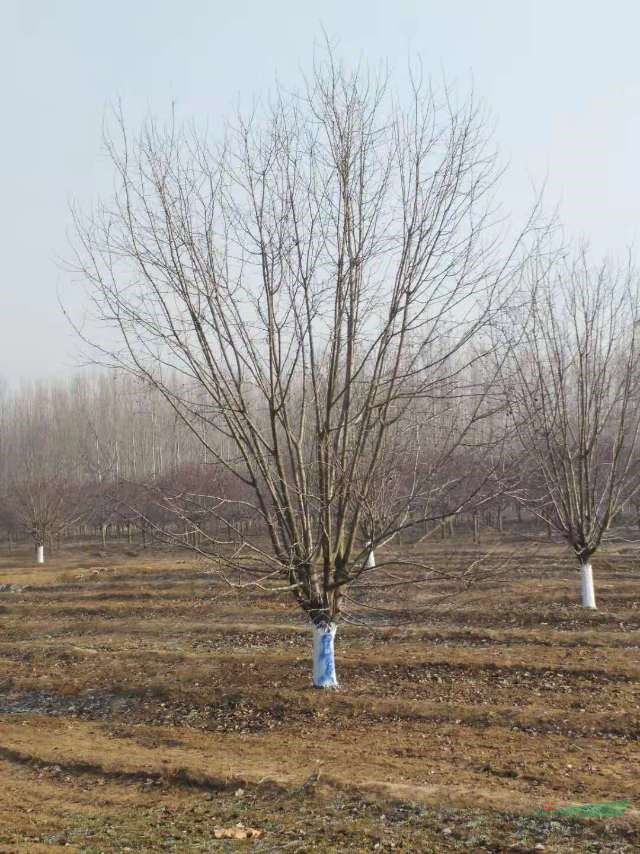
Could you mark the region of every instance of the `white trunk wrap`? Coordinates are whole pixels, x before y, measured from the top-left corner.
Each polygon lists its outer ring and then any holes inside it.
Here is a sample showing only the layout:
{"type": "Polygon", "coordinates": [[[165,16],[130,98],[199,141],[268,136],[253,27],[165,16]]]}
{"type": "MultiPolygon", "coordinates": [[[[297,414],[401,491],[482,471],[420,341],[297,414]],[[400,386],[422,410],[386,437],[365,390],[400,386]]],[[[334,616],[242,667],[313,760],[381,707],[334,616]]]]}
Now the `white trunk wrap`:
{"type": "Polygon", "coordinates": [[[596,609],[595,595],[594,588],[592,568],[591,564],[589,563],[581,565],[581,583],[582,605],[584,608],[596,609]]]}
{"type": "Polygon", "coordinates": [[[36,559],[38,564],[44,564],[44,547],[43,545],[39,545],[37,546],[36,555],[36,559]]]}
{"type": "Polygon", "coordinates": [[[336,688],[338,685],[335,668],[334,641],[337,627],[334,622],[323,626],[313,626],[313,686],[319,688],[336,688]]]}
{"type": "Polygon", "coordinates": [[[368,569],[372,569],[376,566],[374,550],[372,547],[369,552],[367,557],[366,566],[368,569]]]}

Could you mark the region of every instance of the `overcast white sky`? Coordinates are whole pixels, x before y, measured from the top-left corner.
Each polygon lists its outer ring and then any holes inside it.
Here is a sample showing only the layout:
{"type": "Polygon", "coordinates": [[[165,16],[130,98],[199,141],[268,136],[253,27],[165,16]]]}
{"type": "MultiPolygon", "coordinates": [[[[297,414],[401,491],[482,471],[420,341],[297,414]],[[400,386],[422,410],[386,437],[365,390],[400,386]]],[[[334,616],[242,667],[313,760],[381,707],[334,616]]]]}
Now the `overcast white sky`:
{"type": "Polygon", "coordinates": [[[109,188],[109,174],[101,146],[101,122],[106,106],[121,96],[129,122],[136,126],[148,112],[164,114],[175,100],[181,117],[207,117],[212,125],[238,102],[265,91],[276,75],[291,84],[307,65],[321,26],[339,40],[343,57],[388,59],[392,65],[405,66],[408,53],[421,54],[426,70],[466,84],[471,79],[497,119],[497,139],[511,166],[505,203],[519,213],[527,206],[532,184],[548,179],[548,200],[560,203],[563,220],[572,232],[589,236],[598,248],[621,251],[638,238],[640,122],[640,3],[633,0],[389,0],[127,0],[0,0],[0,75],[2,120],[0,126],[0,377],[12,380],[71,372],[78,350],[58,307],[57,290],[66,283],[56,258],[67,254],[68,201],[88,202],[109,188]]]}

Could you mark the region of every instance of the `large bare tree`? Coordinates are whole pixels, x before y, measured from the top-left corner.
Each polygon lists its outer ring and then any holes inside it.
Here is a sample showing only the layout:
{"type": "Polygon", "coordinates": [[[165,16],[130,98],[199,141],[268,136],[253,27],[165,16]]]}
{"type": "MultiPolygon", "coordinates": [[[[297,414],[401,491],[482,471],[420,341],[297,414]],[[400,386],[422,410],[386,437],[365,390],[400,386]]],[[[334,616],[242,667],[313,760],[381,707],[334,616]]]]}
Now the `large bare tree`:
{"type": "MultiPolygon", "coordinates": [[[[520,266],[527,228],[514,237],[496,212],[495,191],[500,171],[481,110],[469,99],[455,107],[452,92],[437,93],[414,78],[404,107],[391,94],[387,80],[360,68],[350,72],[330,55],[318,64],[302,91],[289,95],[279,90],[266,108],[236,120],[216,146],[201,132],[150,122],[132,139],[120,114],[106,142],[116,173],[116,191],[90,214],[77,214],[76,270],[90,291],[99,320],[116,328],[118,345],[99,347],[99,361],[132,371],[161,391],[176,413],[208,450],[209,458],[243,485],[237,504],[259,517],[267,540],[244,537],[232,556],[220,549],[225,559],[265,588],[290,591],[314,626],[314,685],[335,686],[333,641],[346,587],[374,567],[373,550],[402,530],[435,515],[434,495],[443,517],[457,513],[481,488],[451,463],[458,451],[468,455],[493,404],[490,377],[479,383],[470,378],[490,363],[491,344],[484,334],[520,266]]],[[[216,512],[225,520],[233,500],[220,494],[216,512]]],[[[209,554],[223,544],[209,536],[209,554]]]]}
{"type": "Polygon", "coordinates": [[[515,496],[563,537],[575,553],[581,573],[582,606],[596,608],[591,559],[627,503],[636,498],[640,489],[640,353],[640,297],[638,274],[632,267],[618,268],[609,263],[593,264],[585,250],[573,255],[559,254],[544,262],[542,255],[529,271],[529,292],[524,315],[514,319],[507,333],[511,338],[514,326],[521,328],[510,357],[503,363],[502,382],[517,441],[514,449],[521,473],[515,496]]]}

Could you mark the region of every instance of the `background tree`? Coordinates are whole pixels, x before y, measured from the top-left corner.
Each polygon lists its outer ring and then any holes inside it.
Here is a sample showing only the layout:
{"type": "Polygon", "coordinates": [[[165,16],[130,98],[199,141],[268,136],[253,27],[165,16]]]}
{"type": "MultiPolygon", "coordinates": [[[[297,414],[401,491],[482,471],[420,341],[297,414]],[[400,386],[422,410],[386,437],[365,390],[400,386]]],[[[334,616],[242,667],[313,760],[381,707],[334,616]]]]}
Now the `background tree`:
{"type": "Polygon", "coordinates": [[[515,496],[566,540],[576,554],[581,573],[582,605],[588,608],[596,608],[591,560],[625,505],[636,497],[640,488],[638,432],[640,428],[640,365],[638,359],[640,309],[637,272],[631,267],[616,269],[607,262],[594,267],[584,250],[574,258],[560,257],[543,266],[541,260],[529,270],[530,291],[526,318],[513,318],[511,330],[521,324],[522,331],[502,372],[502,386],[514,426],[516,459],[521,467],[521,478],[515,496]]]}
{"type": "Polygon", "coordinates": [[[81,465],[77,455],[77,441],[69,403],[68,389],[62,386],[39,384],[14,396],[5,418],[5,489],[4,504],[14,523],[29,533],[34,541],[37,563],[43,563],[45,545],[52,542],[70,525],[78,521],[86,512],[86,500],[81,465]]]}

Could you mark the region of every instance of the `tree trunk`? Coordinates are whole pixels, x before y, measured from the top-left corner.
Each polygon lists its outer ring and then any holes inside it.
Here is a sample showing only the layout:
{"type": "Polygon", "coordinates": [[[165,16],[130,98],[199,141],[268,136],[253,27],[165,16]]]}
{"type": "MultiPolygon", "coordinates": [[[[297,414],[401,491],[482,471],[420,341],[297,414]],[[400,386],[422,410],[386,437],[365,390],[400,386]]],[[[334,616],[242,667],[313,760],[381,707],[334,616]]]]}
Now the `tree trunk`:
{"type": "MultiPolygon", "coordinates": [[[[367,569],[372,569],[376,566],[374,550],[373,548],[370,548],[367,558],[366,565],[367,569]]],[[[366,544],[369,545],[369,543],[366,544]]]]}
{"type": "Polygon", "coordinates": [[[44,544],[38,544],[36,548],[36,560],[38,564],[44,564],[45,561],[44,556],[44,544]]]}
{"type": "Polygon", "coordinates": [[[106,548],[107,529],[108,525],[104,522],[101,526],[101,532],[102,546],[106,548]]]}
{"type": "Polygon", "coordinates": [[[477,512],[473,512],[473,540],[475,544],[480,544],[480,533],[479,516],[477,512]]]}
{"type": "Polygon", "coordinates": [[[338,688],[335,666],[334,641],[337,627],[334,622],[319,626],[313,625],[313,686],[317,688],[338,688]]]}
{"type": "Polygon", "coordinates": [[[581,584],[582,604],[583,608],[596,609],[595,594],[594,589],[592,567],[590,563],[581,564],[580,572],[581,570],[581,584]]]}

